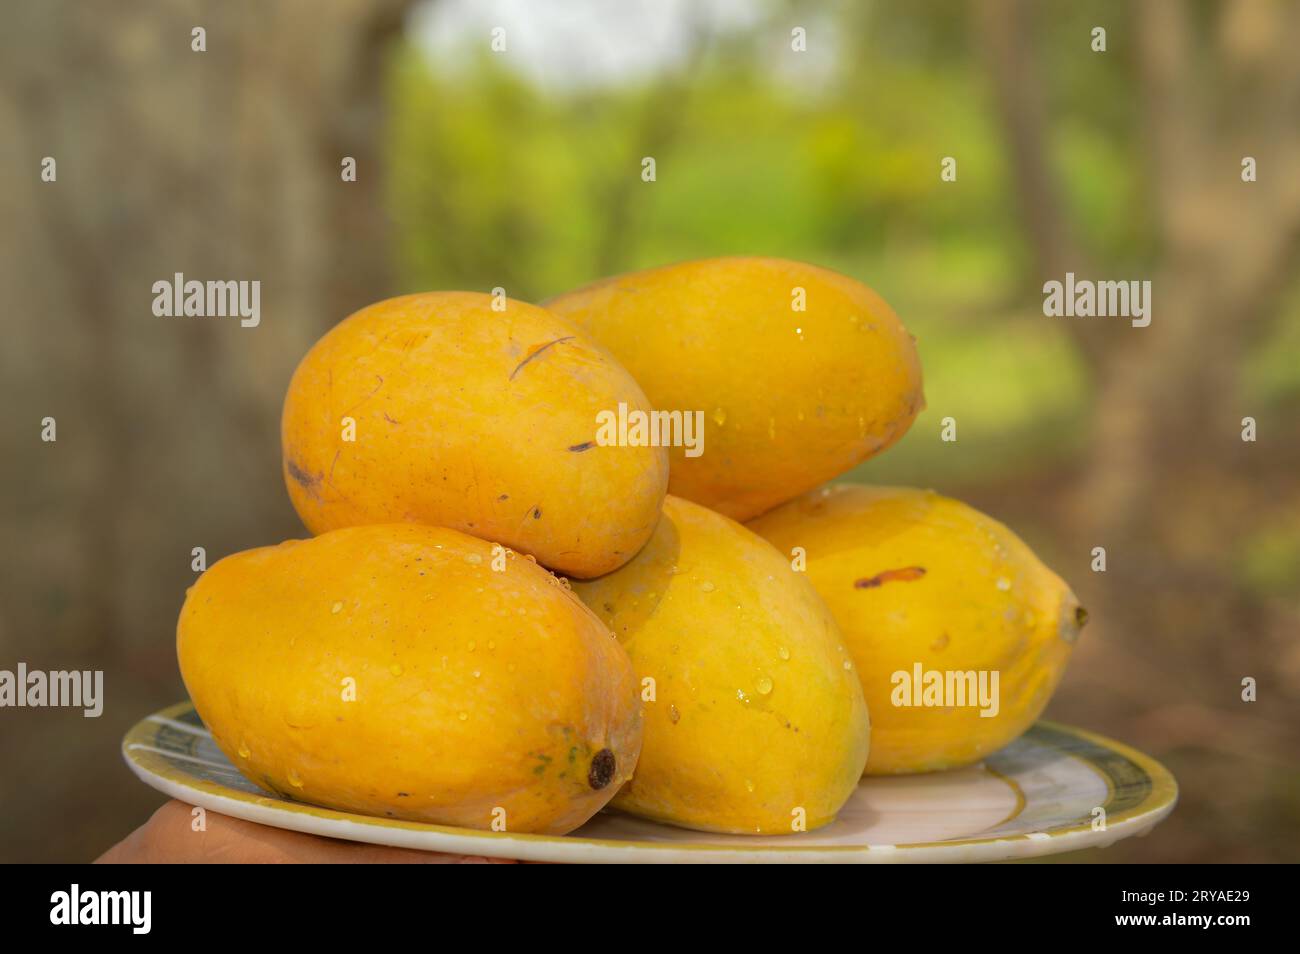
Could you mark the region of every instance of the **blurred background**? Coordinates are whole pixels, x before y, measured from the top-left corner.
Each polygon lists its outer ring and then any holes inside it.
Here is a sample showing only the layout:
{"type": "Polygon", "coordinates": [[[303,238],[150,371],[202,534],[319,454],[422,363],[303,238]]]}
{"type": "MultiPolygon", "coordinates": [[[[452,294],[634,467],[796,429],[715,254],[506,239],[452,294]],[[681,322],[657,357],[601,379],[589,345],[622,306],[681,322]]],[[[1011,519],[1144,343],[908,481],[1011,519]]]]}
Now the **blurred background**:
{"type": "Polygon", "coordinates": [[[99,720],[75,710],[0,709],[0,861],[90,860],[141,822],[163,799],[131,777],[118,755],[121,734],[143,715],[183,697],[172,640],[195,545],[217,557],[302,534],[279,472],[278,413],[291,371],[313,340],[355,308],[389,295],[427,289],[504,289],[531,301],[618,271],[723,253],[791,256],[837,269],[875,286],[919,339],[929,406],[900,445],[853,477],[926,486],[963,499],[1009,523],[1075,588],[1093,617],[1047,716],[1115,736],[1160,758],[1181,782],[1180,807],[1148,837],[1069,858],[1090,861],[1293,861],[1300,857],[1300,73],[1300,4],[1262,0],[1231,2],[741,2],[737,0],[361,0],[90,3],[22,0],[5,4],[0,39],[0,336],[0,669],[104,669],[107,703],[99,720]],[[1154,321],[1143,330],[1119,319],[1044,318],[1041,284],[1069,270],[1084,278],[1153,280],[1154,321]],[[262,324],[154,318],[151,285],[173,276],[262,281],[262,324]],[[940,420],[956,417],[959,441],[940,441],[940,420]],[[656,157],[657,181],[641,181],[641,157],[656,157]],[[342,157],[357,159],[358,181],[341,181],[342,157]],[[1258,680],[1258,702],[1242,702],[1242,678],[1258,680]],[[57,183],[40,181],[45,156],[57,158],[57,183]],[[940,161],[957,158],[957,181],[940,181],[940,161]],[[57,443],[39,439],[44,417],[57,419],[57,443]],[[1107,548],[1107,572],[1091,571],[1093,547],[1107,548]],[[1258,441],[1242,442],[1242,418],[1256,419],[1258,441]],[[1241,181],[1245,156],[1257,160],[1258,182],[1241,181]],[[192,28],[205,28],[207,52],[191,51],[192,28]],[[1106,52],[1092,50],[1094,26],[1106,28],[1106,52]],[[505,52],[491,50],[493,28],[505,28],[505,52]],[[806,52],[791,49],[794,28],[806,30],[806,52]]]}

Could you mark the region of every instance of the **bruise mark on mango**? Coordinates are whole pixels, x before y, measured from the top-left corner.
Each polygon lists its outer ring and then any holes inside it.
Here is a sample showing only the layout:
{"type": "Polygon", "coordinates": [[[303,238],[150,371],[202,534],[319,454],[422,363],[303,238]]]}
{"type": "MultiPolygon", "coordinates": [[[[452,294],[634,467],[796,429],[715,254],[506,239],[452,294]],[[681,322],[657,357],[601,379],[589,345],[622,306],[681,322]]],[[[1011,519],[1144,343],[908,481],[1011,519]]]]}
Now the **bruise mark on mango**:
{"type": "Polygon", "coordinates": [[[883,571],[872,577],[859,579],[854,582],[854,588],[861,589],[866,589],[878,587],[888,582],[895,582],[914,581],[923,577],[926,572],[925,567],[913,566],[883,571]]]}
{"type": "Polygon", "coordinates": [[[509,380],[513,380],[521,369],[554,345],[562,343],[566,341],[572,340],[576,337],[571,335],[558,338],[532,349],[520,363],[515,368],[509,376],[509,380]]]}
{"type": "Polygon", "coordinates": [[[595,442],[590,440],[582,443],[569,446],[568,449],[571,452],[583,452],[596,446],[595,442]]]}
{"type": "Polygon", "coordinates": [[[290,476],[314,499],[320,501],[319,486],[321,477],[306,472],[290,458],[286,458],[286,468],[290,476]]]}

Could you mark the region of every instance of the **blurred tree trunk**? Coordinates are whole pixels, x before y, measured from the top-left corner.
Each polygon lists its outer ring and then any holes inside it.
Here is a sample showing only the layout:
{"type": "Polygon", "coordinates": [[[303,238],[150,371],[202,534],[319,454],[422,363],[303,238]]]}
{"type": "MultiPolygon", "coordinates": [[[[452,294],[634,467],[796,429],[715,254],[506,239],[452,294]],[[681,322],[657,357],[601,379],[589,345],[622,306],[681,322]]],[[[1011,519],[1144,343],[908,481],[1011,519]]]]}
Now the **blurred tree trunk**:
{"type": "Polygon", "coordinates": [[[0,282],[6,290],[4,377],[4,523],[18,531],[0,552],[0,574],[6,581],[0,632],[25,633],[31,648],[169,649],[166,634],[189,580],[191,547],[204,546],[210,563],[231,549],[269,543],[300,532],[284,494],[278,464],[278,414],[289,373],[313,340],[347,313],[389,291],[380,156],[384,51],[399,29],[409,0],[322,0],[288,3],[150,0],[111,5],[52,0],[7,5],[0,40],[0,120],[8,140],[0,164],[0,213],[9,235],[23,238],[0,257],[0,282]],[[151,285],[178,272],[192,279],[261,281],[261,326],[242,329],[236,319],[155,318],[151,285]],[[58,443],[41,444],[38,423],[46,415],[57,418],[58,443]],[[45,156],[57,160],[57,182],[39,180],[45,156]],[[341,180],[343,157],[356,158],[358,182],[341,180]],[[206,30],[206,53],[192,50],[192,29],[206,30]]]}

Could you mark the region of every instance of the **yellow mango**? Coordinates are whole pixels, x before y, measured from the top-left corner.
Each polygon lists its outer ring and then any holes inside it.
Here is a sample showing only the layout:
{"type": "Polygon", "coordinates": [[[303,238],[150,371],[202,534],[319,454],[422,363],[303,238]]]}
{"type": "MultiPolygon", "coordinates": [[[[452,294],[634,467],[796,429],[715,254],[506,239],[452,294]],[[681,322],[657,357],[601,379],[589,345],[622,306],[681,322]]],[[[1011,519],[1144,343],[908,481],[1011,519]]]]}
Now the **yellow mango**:
{"type": "Polygon", "coordinates": [[[745,521],[846,471],[899,440],[924,405],[920,367],[913,340],[888,305],[868,287],[848,277],[811,265],[773,258],[731,257],[687,262],[610,278],[551,299],[545,306],[586,329],[627,367],[659,411],[702,412],[704,444],[693,457],[685,447],[672,447],[669,492],[745,521]]]}
{"type": "Polygon", "coordinates": [[[857,668],[874,723],[867,775],[910,773],[953,768],[978,761],[1021,735],[1042,712],[1059,681],[1086,616],[1070,588],[1004,525],[960,502],[926,490],[837,484],[808,494],[750,523],[750,527],[786,554],[804,554],[807,576],[837,619],[857,668]]]}
{"type": "Polygon", "coordinates": [[[456,531],[407,523],[344,529],[229,556],[209,568],[190,588],[178,622],[177,645],[181,673],[194,705],[221,749],[249,780],[280,796],[345,811],[472,828],[545,833],[567,833],[602,808],[633,770],[640,744],[640,707],[629,658],[606,628],[559,580],[533,562],[456,531]]]}
{"type": "Polygon", "coordinates": [[[833,619],[812,588],[775,549],[729,518],[669,495],[663,518],[650,542],[628,565],[601,579],[574,584],[574,591],[604,620],[629,652],[643,693],[645,730],[642,752],[632,780],[615,796],[614,808],[684,827],[720,832],[780,834],[828,824],[858,784],[868,752],[869,726],[861,689],[833,619]]]}
{"type": "Polygon", "coordinates": [[[532,555],[549,568],[578,577],[599,575],[620,566],[646,542],[656,522],[667,483],[667,456],[663,447],[598,445],[598,414],[648,408],[645,396],[627,372],[584,333],[537,305],[504,299],[504,311],[493,310],[491,296],[460,291],[396,297],[362,309],[328,332],[302,360],[290,384],[282,416],[283,475],[292,501],[311,533],[363,524],[413,522],[458,529],[532,555]]]}

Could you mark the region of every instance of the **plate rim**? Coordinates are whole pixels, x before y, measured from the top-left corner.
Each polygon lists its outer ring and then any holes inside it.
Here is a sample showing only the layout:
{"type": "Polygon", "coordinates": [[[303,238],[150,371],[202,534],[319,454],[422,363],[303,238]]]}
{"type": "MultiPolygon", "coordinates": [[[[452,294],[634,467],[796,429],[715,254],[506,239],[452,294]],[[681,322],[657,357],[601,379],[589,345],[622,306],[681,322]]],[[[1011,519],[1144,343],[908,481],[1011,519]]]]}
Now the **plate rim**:
{"type": "MultiPolygon", "coordinates": [[[[581,862],[642,861],[688,861],[721,862],[907,862],[988,861],[1055,854],[1090,847],[1103,847],[1130,836],[1144,834],[1171,813],[1178,800],[1178,785],[1172,773],[1154,758],[1116,740],[1085,729],[1046,720],[1036,721],[1029,731],[1040,727],[1118,754],[1140,768],[1151,784],[1140,802],[1107,817],[1105,831],[1097,831],[1087,822],[1047,831],[890,845],[718,845],[486,831],[358,814],[237,790],[216,782],[192,777],[173,767],[151,743],[159,723],[196,710],[188,699],[150,714],[133,724],[122,737],[121,752],[130,770],[147,785],[173,798],[236,818],[303,833],[390,846],[524,860],[581,862]],[[321,832],[319,822],[336,830],[334,834],[321,832]],[[446,845],[430,847],[429,836],[446,845]]],[[[1114,797],[1113,782],[1104,767],[1076,752],[1064,753],[1085,762],[1107,783],[1108,801],[1114,797]]]]}

